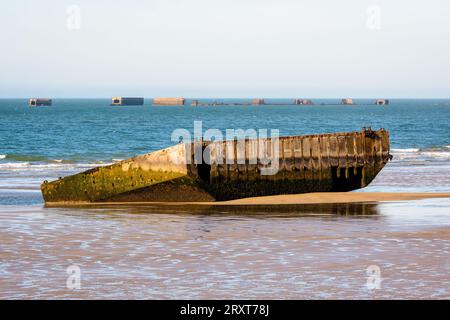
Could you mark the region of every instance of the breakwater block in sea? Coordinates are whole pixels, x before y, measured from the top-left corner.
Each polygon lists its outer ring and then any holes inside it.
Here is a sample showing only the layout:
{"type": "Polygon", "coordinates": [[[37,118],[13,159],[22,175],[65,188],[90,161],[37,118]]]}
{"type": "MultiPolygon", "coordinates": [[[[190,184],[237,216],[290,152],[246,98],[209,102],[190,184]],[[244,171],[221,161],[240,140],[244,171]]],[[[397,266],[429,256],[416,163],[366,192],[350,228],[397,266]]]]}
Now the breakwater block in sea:
{"type": "Polygon", "coordinates": [[[185,103],[185,99],[183,98],[153,98],[153,105],[160,106],[183,106],[185,103]]]}
{"type": "Polygon", "coordinates": [[[28,100],[28,104],[30,107],[41,106],[51,106],[52,104],[52,99],[42,98],[31,98],[28,100]]]}
{"type": "Polygon", "coordinates": [[[369,184],[392,157],[389,153],[389,134],[384,128],[376,131],[364,128],[362,131],[285,137],[219,141],[204,141],[178,144],[171,147],[129,159],[107,166],[99,167],[51,182],[45,182],[40,186],[46,203],[70,204],[100,202],[163,202],[228,200],[248,197],[316,192],[348,191],[364,187],[369,184]]]}

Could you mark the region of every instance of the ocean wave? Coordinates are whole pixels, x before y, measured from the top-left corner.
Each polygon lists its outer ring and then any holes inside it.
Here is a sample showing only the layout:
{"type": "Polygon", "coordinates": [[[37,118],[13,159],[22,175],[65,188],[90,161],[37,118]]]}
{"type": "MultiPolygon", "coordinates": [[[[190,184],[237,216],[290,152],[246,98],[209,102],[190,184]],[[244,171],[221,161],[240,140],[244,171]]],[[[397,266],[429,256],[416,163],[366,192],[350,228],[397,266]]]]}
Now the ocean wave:
{"type": "Polygon", "coordinates": [[[5,163],[0,163],[0,170],[35,170],[33,169],[42,170],[46,169],[51,170],[69,170],[81,168],[85,168],[87,169],[99,166],[109,165],[113,163],[41,163],[19,162],[9,162],[5,163]]]}
{"type": "Polygon", "coordinates": [[[61,157],[50,158],[45,156],[35,155],[10,154],[0,154],[0,160],[7,161],[13,163],[21,163],[44,164],[60,163],[67,164],[81,164],[90,163],[101,164],[119,162],[123,160],[122,158],[115,158],[109,159],[105,157],[105,159],[90,159],[87,157],[76,156],[71,158],[59,158],[61,157]]]}
{"type": "Polygon", "coordinates": [[[392,152],[401,153],[414,153],[419,151],[421,149],[415,148],[408,148],[404,149],[391,149],[392,152]]]}
{"type": "Polygon", "coordinates": [[[27,162],[36,162],[40,161],[44,162],[48,161],[49,162],[53,160],[48,158],[47,157],[35,155],[31,155],[11,154],[4,154],[6,155],[1,155],[5,157],[0,157],[0,159],[4,160],[5,159],[10,161],[27,162]]]}
{"type": "Polygon", "coordinates": [[[440,160],[445,159],[450,159],[450,146],[444,146],[442,147],[419,148],[391,149],[391,152],[395,158],[400,159],[423,159],[423,158],[440,160]]]}

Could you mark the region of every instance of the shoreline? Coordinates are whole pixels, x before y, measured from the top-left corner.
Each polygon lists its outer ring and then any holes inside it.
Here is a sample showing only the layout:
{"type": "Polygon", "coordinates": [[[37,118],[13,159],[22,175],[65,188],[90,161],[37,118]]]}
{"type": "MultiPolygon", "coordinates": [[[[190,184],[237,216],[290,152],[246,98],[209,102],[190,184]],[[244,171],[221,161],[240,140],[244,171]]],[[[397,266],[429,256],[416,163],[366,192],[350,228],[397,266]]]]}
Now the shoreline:
{"type": "Polygon", "coordinates": [[[420,192],[336,192],[332,193],[313,193],[297,194],[281,195],[246,198],[226,201],[208,202],[57,202],[45,203],[45,207],[62,207],[85,206],[128,206],[151,205],[174,206],[184,205],[207,206],[243,206],[256,205],[267,206],[274,205],[278,206],[289,205],[314,204],[352,203],[369,203],[378,202],[401,201],[416,200],[436,198],[450,198],[450,192],[444,193],[420,192]]]}

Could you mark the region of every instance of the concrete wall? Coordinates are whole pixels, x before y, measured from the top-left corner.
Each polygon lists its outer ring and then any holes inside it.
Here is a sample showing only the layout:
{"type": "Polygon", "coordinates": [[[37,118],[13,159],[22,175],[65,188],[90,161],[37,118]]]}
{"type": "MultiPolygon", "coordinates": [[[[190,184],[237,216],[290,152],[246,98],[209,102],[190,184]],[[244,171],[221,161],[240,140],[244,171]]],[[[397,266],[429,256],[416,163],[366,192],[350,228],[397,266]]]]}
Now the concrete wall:
{"type": "Polygon", "coordinates": [[[168,106],[180,106],[184,105],[185,101],[185,99],[183,98],[154,98],[153,101],[153,105],[168,106]]]}
{"type": "Polygon", "coordinates": [[[28,105],[31,106],[51,106],[52,104],[52,99],[42,98],[32,98],[28,100],[28,105]]]}
{"type": "Polygon", "coordinates": [[[42,193],[46,202],[82,202],[99,201],[107,199],[118,194],[146,187],[163,182],[185,177],[187,176],[187,171],[185,147],[182,143],[172,147],[119,162],[113,165],[100,167],[84,172],[51,182],[44,182],[41,186],[42,193]]]}
{"type": "Polygon", "coordinates": [[[360,132],[327,134],[290,137],[280,137],[278,145],[272,140],[268,139],[215,142],[209,145],[211,159],[210,177],[211,191],[215,197],[220,199],[237,198],[235,193],[247,196],[255,196],[265,194],[296,193],[318,191],[345,191],[363,187],[370,183],[376,175],[389,160],[389,133],[384,130],[374,131],[366,130],[360,132]],[[276,175],[263,175],[262,171],[270,166],[255,160],[261,158],[261,149],[265,149],[270,155],[277,151],[279,155],[279,167],[276,175]],[[233,190],[225,191],[226,187],[233,190]]]}
{"type": "Polygon", "coordinates": [[[190,144],[182,144],[126,160],[110,166],[101,167],[49,183],[43,183],[41,187],[45,202],[139,201],[200,201],[223,200],[254,196],[295,193],[337,191],[347,191],[363,187],[369,184],[390,158],[389,151],[389,133],[384,130],[373,131],[369,129],[358,132],[285,137],[277,139],[237,140],[214,142],[197,142],[190,144]],[[272,159],[265,163],[264,158],[272,159]],[[274,168],[273,174],[267,174],[274,168]]]}
{"type": "Polygon", "coordinates": [[[123,106],[126,105],[143,105],[144,103],[144,98],[140,97],[113,97],[112,100],[111,105],[123,106]]]}

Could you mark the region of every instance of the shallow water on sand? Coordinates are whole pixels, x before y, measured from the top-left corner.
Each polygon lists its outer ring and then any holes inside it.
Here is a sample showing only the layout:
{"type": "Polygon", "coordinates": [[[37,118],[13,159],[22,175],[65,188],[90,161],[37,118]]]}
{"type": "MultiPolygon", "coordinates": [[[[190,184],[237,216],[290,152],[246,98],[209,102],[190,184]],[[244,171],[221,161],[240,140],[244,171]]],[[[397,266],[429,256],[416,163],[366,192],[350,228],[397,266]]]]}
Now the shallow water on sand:
{"type": "Polygon", "coordinates": [[[450,198],[379,204],[301,205],[281,207],[158,207],[152,206],[93,208],[56,208],[1,206],[0,211],[0,298],[114,298],[152,299],[171,298],[186,299],[209,298],[266,298],[270,299],[333,298],[340,299],[429,298],[450,299],[450,217],[448,210],[450,198]],[[77,265],[81,272],[81,288],[72,290],[65,287],[68,278],[67,267],[77,265]],[[368,266],[379,268],[381,276],[378,289],[373,289],[367,271],[368,266]]]}

